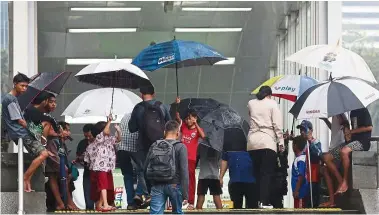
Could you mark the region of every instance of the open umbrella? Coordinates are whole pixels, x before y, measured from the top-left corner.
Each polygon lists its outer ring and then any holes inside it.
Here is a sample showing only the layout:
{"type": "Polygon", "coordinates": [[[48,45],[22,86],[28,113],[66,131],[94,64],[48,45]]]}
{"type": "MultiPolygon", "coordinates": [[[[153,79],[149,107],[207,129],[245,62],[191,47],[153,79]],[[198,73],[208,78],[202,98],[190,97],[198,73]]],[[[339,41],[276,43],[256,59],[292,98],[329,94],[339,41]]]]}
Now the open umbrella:
{"type": "Polygon", "coordinates": [[[362,57],[355,53],[347,49],[341,47],[339,42],[336,46],[328,45],[315,45],[309,46],[301,50],[286,58],[287,61],[295,62],[307,66],[322,69],[331,72],[333,77],[341,77],[348,76],[357,77],[373,83],[377,83],[377,82],[373,74],[367,64],[362,57]]]}
{"type": "Polygon", "coordinates": [[[174,39],[174,40],[157,44],[152,45],[146,48],[139,53],[131,63],[146,71],[154,71],[160,68],[167,67],[172,68],[176,68],[176,74],[177,94],[179,94],[178,77],[178,68],[185,67],[203,65],[212,65],[220,61],[227,59],[218,52],[209,46],[198,42],[178,40],[174,39]]]}
{"type": "Polygon", "coordinates": [[[318,81],[310,77],[298,75],[279,75],[281,76],[276,76],[266,81],[254,90],[251,94],[257,94],[262,86],[270,86],[272,90],[273,96],[295,102],[297,98],[303,94],[306,90],[318,83],[318,81]]]}
{"type": "Polygon", "coordinates": [[[112,112],[115,116],[123,116],[127,113],[131,113],[133,109],[136,104],[142,101],[142,99],[134,93],[124,89],[114,88],[101,88],[87,91],[81,94],[72,101],[64,111],[61,116],[68,116],[73,118],[94,117],[104,117],[103,120],[112,112]],[[111,104],[111,100],[114,100],[112,108],[111,104]]]}
{"type": "Polygon", "coordinates": [[[228,134],[236,134],[235,129],[240,129],[245,136],[246,137],[248,130],[248,124],[243,119],[237,112],[227,105],[220,103],[215,100],[211,99],[199,98],[189,98],[181,101],[178,108],[176,103],[171,105],[171,110],[176,110],[177,107],[182,118],[186,117],[189,109],[195,110],[198,114],[200,120],[199,125],[203,128],[206,135],[206,140],[199,142],[202,144],[212,148],[218,151],[222,151],[225,143],[223,138],[228,134]],[[235,128],[234,130],[230,128],[235,128]]]}
{"type": "Polygon", "coordinates": [[[294,117],[298,119],[321,118],[327,118],[353,110],[366,107],[371,103],[379,99],[379,91],[370,83],[358,78],[350,77],[344,77],[340,78],[335,78],[325,82],[313,86],[303,93],[295,103],[289,112],[294,115],[294,117]]]}
{"type": "Polygon", "coordinates": [[[72,73],[68,72],[43,72],[45,73],[40,73],[34,76],[33,76],[32,80],[29,84],[26,92],[18,97],[18,99],[20,106],[22,110],[25,110],[30,103],[43,91],[47,91],[56,95],[60,93],[64,85],[72,73]]]}
{"type": "Polygon", "coordinates": [[[76,74],[75,77],[81,82],[92,84],[103,87],[109,87],[129,89],[137,89],[143,86],[151,84],[148,78],[144,72],[140,69],[134,65],[122,62],[116,59],[112,61],[105,61],[92,64],[88,65],[76,74]]]}

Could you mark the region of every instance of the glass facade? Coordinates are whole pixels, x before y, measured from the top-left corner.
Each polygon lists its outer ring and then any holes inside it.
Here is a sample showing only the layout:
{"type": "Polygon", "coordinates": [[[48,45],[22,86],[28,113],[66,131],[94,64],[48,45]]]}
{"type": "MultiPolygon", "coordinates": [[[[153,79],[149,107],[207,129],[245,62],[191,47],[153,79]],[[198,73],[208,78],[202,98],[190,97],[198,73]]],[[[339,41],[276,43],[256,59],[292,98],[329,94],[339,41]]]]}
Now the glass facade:
{"type": "Polygon", "coordinates": [[[1,93],[2,95],[10,90],[10,81],[12,77],[12,73],[10,72],[9,63],[9,15],[8,10],[9,2],[5,1],[1,1],[0,4],[0,35],[1,67],[1,93]]]}
{"type": "MultiPolygon", "coordinates": [[[[354,1],[342,2],[342,38],[344,47],[353,51],[362,56],[370,68],[377,80],[379,80],[379,2],[354,1]]],[[[379,126],[379,111],[377,111],[379,107],[379,102],[377,101],[368,106],[374,126],[375,127],[379,126]]],[[[373,135],[378,136],[379,134],[379,129],[373,129],[373,135]]]]}

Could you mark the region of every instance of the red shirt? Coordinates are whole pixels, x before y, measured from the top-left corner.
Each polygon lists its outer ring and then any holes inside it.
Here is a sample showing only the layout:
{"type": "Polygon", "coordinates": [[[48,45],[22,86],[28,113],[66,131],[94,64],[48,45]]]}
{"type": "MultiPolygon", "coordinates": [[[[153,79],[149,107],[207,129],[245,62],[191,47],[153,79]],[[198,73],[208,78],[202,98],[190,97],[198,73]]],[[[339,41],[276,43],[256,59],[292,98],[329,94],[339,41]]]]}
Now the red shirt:
{"type": "Polygon", "coordinates": [[[189,129],[186,124],[183,123],[181,127],[181,132],[182,134],[181,141],[187,148],[188,156],[188,160],[195,161],[196,161],[197,151],[198,144],[200,136],[198,131],[196,128],[192,129],[189,129]]]}

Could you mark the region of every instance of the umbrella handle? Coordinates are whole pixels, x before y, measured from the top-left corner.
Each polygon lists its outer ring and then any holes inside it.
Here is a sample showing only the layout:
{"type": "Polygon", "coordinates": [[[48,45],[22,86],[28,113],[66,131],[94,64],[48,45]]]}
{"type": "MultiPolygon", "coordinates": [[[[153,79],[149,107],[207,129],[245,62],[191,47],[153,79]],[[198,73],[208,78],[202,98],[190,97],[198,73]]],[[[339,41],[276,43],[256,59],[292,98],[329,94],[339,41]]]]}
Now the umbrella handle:
{"type": "Polygon", "coordinates": [[[178,67],[177,63],[175,63],[176,73],[176,81],[177,93],[177,97],[179,97],[179,90],[178,75],[178,67]]]}

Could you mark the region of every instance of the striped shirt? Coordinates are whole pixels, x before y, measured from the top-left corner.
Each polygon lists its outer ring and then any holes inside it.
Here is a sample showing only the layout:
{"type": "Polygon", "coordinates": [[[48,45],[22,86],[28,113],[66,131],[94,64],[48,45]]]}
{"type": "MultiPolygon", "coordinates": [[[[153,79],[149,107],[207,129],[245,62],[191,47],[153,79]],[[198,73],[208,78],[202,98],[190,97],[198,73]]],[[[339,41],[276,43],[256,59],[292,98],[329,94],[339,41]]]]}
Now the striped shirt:
{"type": "Polygon", "coordinates": [[[130,133],[128,126],[129,121],[131,117],[131,113],[127,113],[122,119],[120,124],[121,132],[121,142],[118,146],[118,150],[121,150],[131,152],[137,152],[138,148],[137,147],[138,141],[137,143],[138,137],[138,132],[132,133],[130,133]]]}

